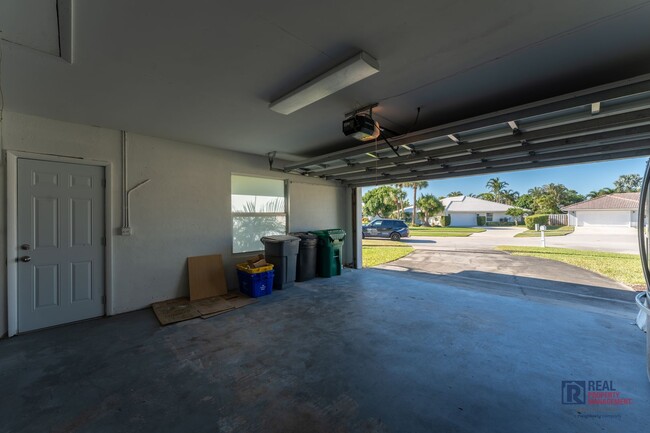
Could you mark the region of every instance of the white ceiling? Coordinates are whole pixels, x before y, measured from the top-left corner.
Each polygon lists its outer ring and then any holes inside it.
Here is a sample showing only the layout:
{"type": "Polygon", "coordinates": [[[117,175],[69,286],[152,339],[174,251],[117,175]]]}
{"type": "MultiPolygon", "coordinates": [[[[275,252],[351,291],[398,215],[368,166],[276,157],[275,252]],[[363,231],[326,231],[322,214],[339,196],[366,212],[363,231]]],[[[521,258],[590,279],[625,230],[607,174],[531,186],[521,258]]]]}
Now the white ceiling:
{"type": "MultiPolygon", "coordinates": [[[[359,144],[341,133],[343,114],[359,106],[379,101],[375,114],[381,124],[401,134],[412,128],[418,106],[423,108],[415,130],[650,72],[650,2],[635,0],[537,0],[353,1],[243,0],[228,3],[205,0],[76,0],[74,4],[74,63],[4,40],[1,44],[2,54],[1,81],[6,109],[52,118],[260,154],[272,151],[310,156],[359,144]],[[268,110],[268,103],[363,49],[380,62],[380,73],[287,116],[268,110]]],[[[26,19],[19,13],[12,22],[26,19]]]]}

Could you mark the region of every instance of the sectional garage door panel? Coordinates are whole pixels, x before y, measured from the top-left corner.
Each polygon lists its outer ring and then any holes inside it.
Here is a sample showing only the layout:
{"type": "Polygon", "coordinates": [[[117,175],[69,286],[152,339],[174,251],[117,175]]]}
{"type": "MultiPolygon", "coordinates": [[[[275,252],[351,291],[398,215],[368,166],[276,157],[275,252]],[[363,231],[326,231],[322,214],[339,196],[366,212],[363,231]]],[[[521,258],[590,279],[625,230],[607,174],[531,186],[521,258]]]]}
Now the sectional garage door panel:
{"type": "Polygon", "coordinates": [[[626,227],[630,226],[631,216],[631,211],[577,211],[576,215],[578,219],[578,226],[611,226],[626,227]]]}
{"type": "Polygon", "coordinates": [[[451,226],[477,226],[477,218],[475,213],[451,213],[451,226]]]}

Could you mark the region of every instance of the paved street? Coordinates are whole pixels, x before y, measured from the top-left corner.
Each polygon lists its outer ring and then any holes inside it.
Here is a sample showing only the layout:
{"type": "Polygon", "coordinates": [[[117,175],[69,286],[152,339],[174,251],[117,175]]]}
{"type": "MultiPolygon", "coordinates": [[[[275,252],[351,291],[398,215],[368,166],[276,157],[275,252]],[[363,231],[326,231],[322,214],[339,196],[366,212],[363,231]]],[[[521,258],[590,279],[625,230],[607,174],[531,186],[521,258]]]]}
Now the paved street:
{"type": "MultiPolygon", "coordinates": [[[[478,250],[488,250],[500,245],[531,246],[541,246],[541,238],[517,238],[513,236],[521,232],[526,228],[516,227],[490,227],[484,232],[474,234],[468,237],[413,237],[403,240],[417,249],[478,250]]],[[[546,247],[556,247],[613,252],[634,254],[638,254],[637,230],[633,228],[609,228],[577,227],[574,233],[564,236],[546,237],[546,247]]]]}

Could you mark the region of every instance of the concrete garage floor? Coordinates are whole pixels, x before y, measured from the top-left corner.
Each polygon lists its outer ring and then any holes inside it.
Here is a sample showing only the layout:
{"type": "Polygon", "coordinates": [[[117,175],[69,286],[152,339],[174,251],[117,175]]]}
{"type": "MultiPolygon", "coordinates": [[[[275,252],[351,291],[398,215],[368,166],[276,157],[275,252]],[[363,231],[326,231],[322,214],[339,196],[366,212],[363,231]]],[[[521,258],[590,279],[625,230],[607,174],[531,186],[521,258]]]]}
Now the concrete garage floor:
{"type": "Polygon", "coordinates": [[[646,431],[650,389],[646,374],[645,335],[632,324],[636,309],[604,304],[556,303],[517,292],[496,294],[483,284],[467,289],[423,279],[409,273],[373,269],[346,272],[340,277],[312,280],[261,299],[257,304],[206,320],[199,319],[161,328],[149,309],[0,340],[0,387],[5,392],[0,410],[1,432],[411,432],[534,432],[646,431]],[[561,383],[566,380],[607,380],[626,398],[633,399],[630,405],[611,407],[561,404],[561,383]]]}

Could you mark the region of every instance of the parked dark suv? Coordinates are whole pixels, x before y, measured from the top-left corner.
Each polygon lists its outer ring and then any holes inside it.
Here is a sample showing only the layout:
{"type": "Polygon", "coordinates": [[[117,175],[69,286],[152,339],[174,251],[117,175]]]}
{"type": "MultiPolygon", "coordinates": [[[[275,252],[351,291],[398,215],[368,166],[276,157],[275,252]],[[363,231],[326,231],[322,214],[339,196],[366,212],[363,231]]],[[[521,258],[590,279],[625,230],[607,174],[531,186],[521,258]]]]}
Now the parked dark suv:
{"type": "Polygon", "coordinates": [[[369,237],[378,237],[389,238],[394,241],[398,241],[403,237],[409,237],[409,230],[407,225],[404,221],[389,219],[375,219],[367,225],[362,227],[362,238],[369,237]]]}

